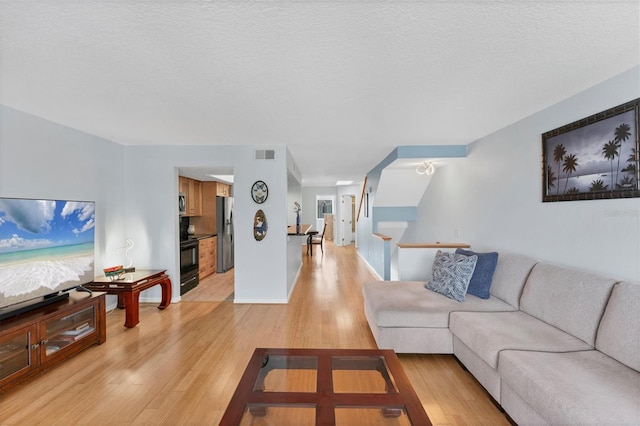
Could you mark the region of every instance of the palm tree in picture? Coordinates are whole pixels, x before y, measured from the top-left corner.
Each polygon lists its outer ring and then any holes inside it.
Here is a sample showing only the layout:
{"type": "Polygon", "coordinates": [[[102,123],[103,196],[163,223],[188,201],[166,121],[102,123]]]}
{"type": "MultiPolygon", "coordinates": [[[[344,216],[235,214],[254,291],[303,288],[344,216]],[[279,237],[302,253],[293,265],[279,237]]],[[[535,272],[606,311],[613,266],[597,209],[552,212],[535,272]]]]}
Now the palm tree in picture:
{"type": "MultiPolygon", "coordinates": [[[[614,132],[614,140],[620,148],[623,142],[630,138],[631,134],[630,129],[631,131],[630,124],[623,123],[617,127],[614,132]]],[[[618,180],[618,175],[620,167],[620,158],[618,155],[618,161],[616,171],[616,183],[618,180]]]]}
{"type": "Polygon", "coordinates": [[[634,186],[633,178],[629,176],[624,176],[619,180],[621,181],[617,184],[619,188],[624,189],[632,189],[634,186]]]}
{"type": "Polygon", "coordinates": [[[589,189],[590,192],[604,191],[608,189],[608,185],[604,184],[604,182],[600,179],[592,181],[591,185],[589,189]]]}
{"type": "Polygon", "coordinates": [[[617,178],[614,181],[613,166],[613,161],[617,155],[618,159],[619,157],[618,150],[619,146],[617,142],[615,141],[610,141],[605,144],[602,149],[602,153],[605,159],[610,160],[611,170],[611,185],[614,189],[617,178]]]}
{"type": "Polygon", "coordinates": [[[638,155],[638,151],[636,148],[632,148],[632,152],[629,156],[626,162],[629,163],[626,167],[621,170],[623,172],[629,173],[633,176],[632,183],[629,187],[633,189],[637,189],[638,179],[639,179],[638,172],[638,162],[639,158],[638,155]]]}
{"type": "Polygon", "coordinates": [[[551,190],[551,188],[555,186],[555,182],[557,179],[552,169],[551,165],[547,165],[547,194],[549,194],[551,190]]]}
{"type": "Polygon", "coordinates": [[[579,166],[577,157],[573,154],[569,154],[564,157],[563,166],[563,171],[567,174],[564,191],[566,193],[569,178],[573,172],[575,172],[577,167],[579,166]]]}
{"type": "MultiPolygon", "coordinates": [[[[554,148],[553,155],[553,160],[556,164],[557,162],[558,178],[560,175],[560,164],[566,153],[566,150],[563,144],[559,144],[554,148]]],[[[556,193],[557,195],[559,192],[559,186],[561,185],[558,185],[556,193]]]]}

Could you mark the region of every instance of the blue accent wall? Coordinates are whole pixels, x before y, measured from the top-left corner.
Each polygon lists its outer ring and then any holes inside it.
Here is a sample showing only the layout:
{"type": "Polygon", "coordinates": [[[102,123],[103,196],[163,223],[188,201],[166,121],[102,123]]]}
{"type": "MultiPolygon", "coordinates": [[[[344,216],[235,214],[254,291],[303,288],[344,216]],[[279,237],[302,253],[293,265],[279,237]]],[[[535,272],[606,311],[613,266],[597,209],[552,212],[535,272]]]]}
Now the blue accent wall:
{"type": "Polygon", "coordinates": [[[378,207],[373,209],[374,232],[376,232],[378,223],[386,221],[415,221],[417,217],[417,206],[407,206],[403,207],[378,207]]]}
{"type": "Polygon", "coordinates": [[[409,158],[463,158],[467,156],[467,145],[431,145],[427,146],[399,146],[393,151],[398,153],[396,159],[409,158]]]}

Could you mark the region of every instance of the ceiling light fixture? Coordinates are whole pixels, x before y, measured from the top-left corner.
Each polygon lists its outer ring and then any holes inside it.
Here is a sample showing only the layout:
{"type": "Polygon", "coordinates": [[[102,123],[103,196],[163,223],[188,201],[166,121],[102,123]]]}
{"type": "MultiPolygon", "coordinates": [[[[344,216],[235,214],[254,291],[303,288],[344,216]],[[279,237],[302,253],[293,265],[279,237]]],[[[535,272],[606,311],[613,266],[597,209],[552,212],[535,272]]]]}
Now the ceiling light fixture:
{"type": "Polygon", "coordinates": [[[350,185],[354,182],[351,180],[352,181],[340,180],[336,182],[336,186],[341,186],[350,185]]]}
{"type": "Polygon", "coordinates": [[[425,174],[429,176],[433,175],[434,171],[435,173],[435,168],[432,162],[423,162],[416,167],[416,173],[420,175],[424,175],[425,174]]]}

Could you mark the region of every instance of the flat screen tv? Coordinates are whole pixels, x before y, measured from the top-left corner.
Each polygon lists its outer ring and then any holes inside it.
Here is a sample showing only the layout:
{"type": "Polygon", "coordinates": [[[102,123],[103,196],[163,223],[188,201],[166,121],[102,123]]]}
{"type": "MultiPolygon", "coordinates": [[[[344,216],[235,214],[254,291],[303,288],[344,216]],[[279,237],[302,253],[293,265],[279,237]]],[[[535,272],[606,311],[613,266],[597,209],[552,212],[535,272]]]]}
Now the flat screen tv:
{"type": "Polygon", "coordinates": [[[4,318],[29,309],[40,304],[45,304],[57,297],[67,297],[67,291],[92,281],[94,277],[94,240],[95,202],[35,199],[0,198],[0,318],[4,318]]]}

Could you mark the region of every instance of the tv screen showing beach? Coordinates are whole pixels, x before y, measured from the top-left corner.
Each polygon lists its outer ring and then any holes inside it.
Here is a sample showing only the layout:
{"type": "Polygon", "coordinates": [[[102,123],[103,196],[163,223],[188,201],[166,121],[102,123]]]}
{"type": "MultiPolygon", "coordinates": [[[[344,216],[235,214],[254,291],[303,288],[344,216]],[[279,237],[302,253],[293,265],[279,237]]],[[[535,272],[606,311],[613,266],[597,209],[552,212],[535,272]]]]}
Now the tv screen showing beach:
{"type": "Polygon", "coordinates": [[[6,306],[41,297],[78,286],[94,280],[94,242],[95,202],[89,202],[0,198],[0,307],[6,306]]]}

